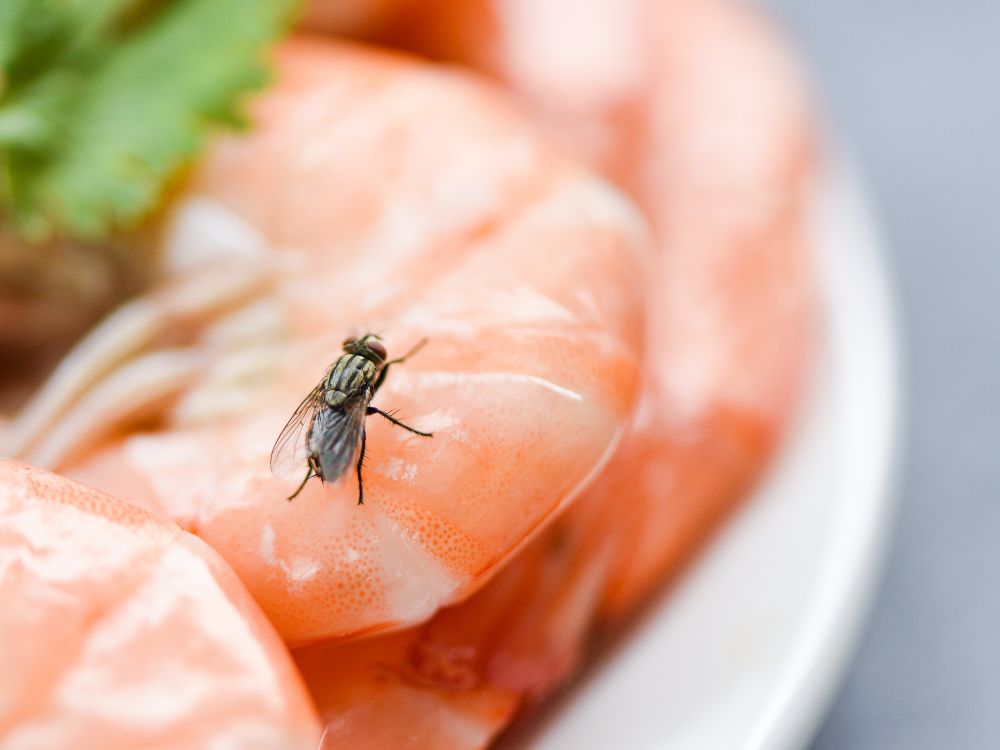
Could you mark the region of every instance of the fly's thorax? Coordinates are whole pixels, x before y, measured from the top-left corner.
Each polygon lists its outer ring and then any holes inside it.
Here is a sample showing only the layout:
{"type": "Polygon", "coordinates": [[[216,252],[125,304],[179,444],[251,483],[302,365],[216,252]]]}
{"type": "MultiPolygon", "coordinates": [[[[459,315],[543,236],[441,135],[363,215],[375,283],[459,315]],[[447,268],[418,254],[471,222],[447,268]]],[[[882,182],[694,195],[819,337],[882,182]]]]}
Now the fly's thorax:
{"type": "MultiPolygon", "coordinates": [[[[373,385],[378,376],[379,368],[374,362],[360,355],[346,354],[338,359],[328,376],[325,391],[330,392],[336,392],[349,396],[358,394],[373,385]]],[[[327,397],[327,404],[334,406],[327,397]]]]}
{"type": "Polygon", "coordinates": [[[331,408],[342,408],[348,399],[348,395],[341,391],[332,389],[328,389],[324,392],[323,397],[324,403],[331,408]]]}

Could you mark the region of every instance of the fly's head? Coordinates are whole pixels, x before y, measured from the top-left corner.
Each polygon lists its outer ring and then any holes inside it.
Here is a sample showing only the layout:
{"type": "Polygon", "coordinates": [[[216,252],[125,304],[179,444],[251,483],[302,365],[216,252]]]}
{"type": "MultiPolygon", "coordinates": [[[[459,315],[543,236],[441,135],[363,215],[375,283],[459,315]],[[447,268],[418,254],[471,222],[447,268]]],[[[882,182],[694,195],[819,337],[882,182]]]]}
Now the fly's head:
{"type": "Polygon", "coordinates": [[[387,359],[387,351],[377,335],[369,333],[357,338],[348,338],[343,343],[343,349],[346,353],[361,356],[371,361],[377,365],[383,365],[387,359]]]}

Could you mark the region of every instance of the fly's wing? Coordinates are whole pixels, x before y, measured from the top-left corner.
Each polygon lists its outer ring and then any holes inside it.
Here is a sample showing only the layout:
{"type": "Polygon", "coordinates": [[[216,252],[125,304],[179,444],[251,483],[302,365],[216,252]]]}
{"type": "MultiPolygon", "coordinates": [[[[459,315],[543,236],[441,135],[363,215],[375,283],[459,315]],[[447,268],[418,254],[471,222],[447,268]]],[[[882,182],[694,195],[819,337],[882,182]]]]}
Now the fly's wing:
{"type": "Polygon", "coordinates": [[[273,474],[280,477],[303,467],[310,453],[308,441],[316,415],[323,405],[321,381],[300,403],[278,437],[271,452],[270,467],[273,474]]]}
{"type": "Polygon", "coordinates": [[[367,400],[361,395],[348,400],[340,409],[323,409],[317,415],[310,438],[311,447],[317,458],[323,481],[333,481],[340,477],[353,461],[360,441],[366,415],[367,400]]]}

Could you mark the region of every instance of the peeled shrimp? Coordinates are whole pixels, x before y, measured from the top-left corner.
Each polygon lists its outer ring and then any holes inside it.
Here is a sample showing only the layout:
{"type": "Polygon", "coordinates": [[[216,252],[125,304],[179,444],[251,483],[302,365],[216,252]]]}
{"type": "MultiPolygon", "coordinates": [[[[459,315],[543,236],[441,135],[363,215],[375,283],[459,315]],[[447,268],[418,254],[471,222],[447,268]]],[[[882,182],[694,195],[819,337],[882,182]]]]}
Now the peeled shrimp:
{"type": "Polygon", "coordinates": [[[565,513],[476,595],[416,628],[370,641],[302,650],[295,654],[327,724],[327,747],[397,747],[406,736],[412,748],[479,748],[504,726],[519,707],[532,703],[574,672],[593,634],[625,616],[689,558],[764,470],[792,417],[810,360],[814,306],[805,226],[813,164],[812,129],[807,103],[794,69],[754,14],[717,0],[588,3],[588,12],[570,13],[559,0],[449,3],[443,0],[422,4],[419,25],[403,13],[372,34],[426,54],[481,67],[505,82],[563,145],[616,180],[641,204],[654,227],[658,254],[648,278],[650,306],[641,395],[634,418],[609,465],[565,513]]]}
{"type": "Polygon", "coordinates": [[[257,102],[251,134],[220,141],[192,176],[162,229],[164,277],[160,290],[113,317],[85,340],[15,425],[18,452],[177,522],[210,543],[231,565],[288,642],[301,644],[379,631],[425,620],[439,608],[467,597],[584,488],[608,459],[628,417],[637,389],[644,317],[638,285],[648,259],[646,226],[623,196],[542,143],[499,95],[465,76],[400,58],[305,38],[289,41],[278,53],[278,85],[257,102]],[[338,354],[342,338],[368,331],[380,332],[391,356],[402,354],[424,336],[430,343],[406,364],[394,366],[375,402],[434,439],[416,437],[376,417],[368,419],[365,506],[358,507],[353,471],[336,483],[313,481],[289,504],[298,477],[278,480],[268,470],[268,453],[285,420],[338,354]]]}
{"type": "MultiPolygon", "coordinates": [[[[576,669],[591,632],[626,613],[685,558],[761,471],[789,419],[808,359],[811,290],[802,231],[804,183],[810,172],[809,126],[795,77],[753,16],[714,0],[613,4],[623,12],[615,23],[593,23],[602,52],[591,56],[595,98],[560,73],[581,36],[541,26],[487,26],[463,38],[471,60],[504,79],[569,151],[606,171],[642,204],[655,228],[659,256],[650,266],[635,257],[642,233],[628,210],[600,187],[601,202],[571,217],[588,230],[572,236],[591,258],[595,219],[602,219],[628,269],[601,285],[586,275],[584,289],[633,288],[633,296],[604,293],[600,331],[620,345],[617,369],[583,358],[595,380],[629,367],[633,381],[604,396],[617,420],[587,468],[573,463],[579,479],[571,489],[556,481],[567,466],[529,465],[541,481],[516,476],[517,462],[492,463],[486,457],[513,434],[474,433],[468,449],[485,445],[477,472],[455,475],[495,484],[497,495],[470,496],[497,521],[489,498],[534,491],[534,526],[465,584],[406,607],[411,619],[380,616],[372,630],[418,621],[448,602],[455,602],[420,624],[362,640],[298,648],[294,655],[324,718],[324,747],[482,748],[524,704],[537,700],[576,669]],[[653,305],[643,344],[637,309],[645,283],[653,305]],[[630,407],[636,411],[612,458],[601,468],[630,407]],[[643,376],[639,406],[630,405],[637,371],[643,376]],[[624,49],[640,58],[634,67],[612,52],[624,49]]],[[[439,288],[405,243],[414,217],[444,215],[412,210],[367,236],[342,216],[384,215],[389,207],[371,206],[372,187],[340,215],[341,202],[355,199],[345,175],[367,177],[354,160],[399,148],[398,133],[408,133],[404,115],[390,121],[398,132],[371,149],[343,147],[320,166],[337,174],[326,183],[329,205],[298,193],[309,161],[287,143],[310,143],[316,117],[329,106],[315,98],[295,116],[290,139],[262,126],[254,151],[236,140],[220,145],[168,222],[164,241],[172,291],[153,340],[101,347],[93,382],[107,384],[109,371],[150,388],[143,434],[120,413],[114,440],[99,451],[54,440],[53,417],[75,401],[101,414],[100,387],[54,386],[19,429],[21,444],[98,483],[136,493],[143,503],[184,523],[223,550],[296,645],[362,632],[359,620],[323,600],[322,583],[355,583],[342,572],[312,572],[297,536],[335,539],[354,514],[354,485],[313,486],[310,512],[292,522],[255,504],[266,490],[276,505],[286,490],[264,473],[269,442],[256,434],[253,415],[284,399],[260,433],[274,435],[344,336],[392,321],[389,351],[402,353],[431,327],[429,349],[391,375],[381,397],[417,427],[439,431],[435,418],[457,399],[450,391],[426,413],[427,391],[412,399],[413,387],[433,381],[472,401],[485,379],[441,379],[433,343],[451,334],[450,363],[472,353],[498,368],[495,330],[481,344],[477,324],[496,317],[521,334],[535,329],[504,317],[513,307],[493,304],[483,285],[472,285],[468,307],[459,307],[463,269],[454,271],[451,329],[471,319],[466,337],[428,325],[445,317],[429,292],[409,309],[404,294],[439,288]],[[223,260],[224,275],[268,267],[225,305],[186,306],[188,273],[206,261],[223,260]],[[338,293],[323,297],[328,308],[363,299],[353,272],[367,268],[365,291],[388,296],[387,306],[365,306],[360,321],[307,302],[312,280],[301,265],[335,263],[323,279],[338,293]],[[178,368],[168,384],[129,376],[163,354],[178,368]],[[257,181],[259,149],[270,155],[276,191],[257,181]],[[331,213],[344,223],[344,236],[318,235],[331,213]],[[386,252],[381,267],[354,258],[353,251],[386,252]],[[318,342],[326,326],[361,326],[318,342]],[[355,629],[316,628],[323,618],[355,629]],[[295,606],[316,619],[302,628],[295,606]],[[208,428],[209,420],[233,420],[226,428],[208,428]],[[291,276],[300,295],[280,290],[291,276]],[[128,362],[117,371],[102,366],[112,359],[128,362]]],[[[420,251],[443,262],[522,223],[538,192],[521,202],[499,201],[492,221],[470,221],[465,232],[420,234],[429,248],[444,233],[451,243],[420,251]]],[[[365,475],[383,486],[369,504],[396,524],[392,491],[408,478],[411,452],[428,447],[373,424],[369,444],[391,446],[390,458],[365,475]]],[[[426,535],[407,536],[395,532],[378,540],[407,564],[372,578],[383,593],[412,579],[424,589],[435,580],[402,541],[433,550],[426,535]]],[[[541,348],[532,332],[532,355],[518,361],[522,341],[508,342],[501,353],[526,367],[539,356],[545,369],[527,374],[586,395],[590,409],[599,384],[575,385],[573,367],[555,368],[545,358],[560,340],[552,335],[541,348]]],[[[432,1],[420,26],[396,38],[425,52],[446,32],[443,5],[432,1]]],[[[470,171],[509,187],[491,199],[513,198],[510,150],[470,171]]],[[[414,121],[434,115],[438,138],[462,108],[410,110],[406,99],[395,105],[414,121]]],[[[387,91],[378,70],[404,64],[382,61],[364,72],[355,92],[387,91]]],[[[320,83],[291,84],[285,50],[282,106],[320,83]]],[[[446,469],[434,453],[421,462],[409,486],[446,469]]],[[[356,139],[383,120],[348,109],[356,139]]],[[[535,20],[558,19],[562,2],[534,2],[535,20]]],[[[484,201],[465,185],[440,203],[484,201]]],[[[518,7],[469,2],[469,17],[518,7]]],[[[589,300],[572,303],[546,288],[547,295],[573,310],[596,308],[589,300]]],[[[384,614],[389,608],[377,600],[350,605],[384,614]]],[[[460,515],[462,530],[485,528],[460,515]]],[[[337,133],[343,110],[324,127],[337,133]]],[[[372,176],[397,186],[398,173],[372,176]]],[[[504,281],[501,264],[482,266],[504,281]]],[[[582,283],[564,267],[568,287],[582,283]]],[[[394,193],[391,204],[416,205],[394,193]]],[[[560,332],[579,337],[570,320],[560,332]]],[[[456,169],[443,155],[435,167],[456,169]]]]}
{"type": "Polygon", "coordinates": [[[0,749],[21,750],[60,748],[251,748],[314,749],[320,732],[313,707],[280,639],[235,576],[207,545],[176,527],[126,503],[60,477],[6,459],[0,464],[0,631],[0,749]]]}
{"type": "MultiPolygon", "coordinates": [[[[615,525],[630,524],[627,549],[612,580],[623,612],[684,558],[762,470],[793,413],[809,359],[813,330],[813,291],[805,228],[813,163],[813,126],[802,80],[759,16],[726,0],[598,0],[581,9],[562,0],[429,0],[416,8],[404,1],[364,23],[368,38],[480,69],[503,82],[556,141],[619,184],[638,203],[653,226],[658,253],[647,279],[650,303],[643,371],[646,377],[634,425],[591,494],[616,498],[615,525]]],[[[313,8],[327,6],[327,0],[313,0],[313,8]]],[[[314,11],[311,24],[325,20],[314,11]]]]}

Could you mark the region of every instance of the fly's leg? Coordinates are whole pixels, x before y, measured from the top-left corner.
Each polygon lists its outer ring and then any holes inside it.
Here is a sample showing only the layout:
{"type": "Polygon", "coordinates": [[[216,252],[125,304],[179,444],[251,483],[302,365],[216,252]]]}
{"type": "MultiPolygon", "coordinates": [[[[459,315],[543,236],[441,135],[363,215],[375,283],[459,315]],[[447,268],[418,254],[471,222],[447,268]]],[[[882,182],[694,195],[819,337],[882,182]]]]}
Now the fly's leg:
{"type": "Polygon", "coordinates": [[[308,466],[306,474],[304,478],[294,493],[287,498],[288,501],[292,501],[303,489],[311,477],[318,476],[313,458],[311,456],[308,460],[308,466]]]}
{"type": "Polygon", "coordinates": [[[433,437],[433,433],[425,432],[420,431],[405,424],[390,414],[378,408],[369,406],[367,409],[367,415],[379,414],[394,424],[399,426],[417,435],[428,437],[433,437]]]}
{"type": "Polygon", "coordinates": [[[388,361],[384,367],[387,367],[392,364],[399,364],[404,362],[422,349],[428,341],[426,337],[421,340],[405,354],[401,357],[388,361]]]}
{"type": "Polygon", "coordinates": [[[389,361],[384,364],[380,373],[373,387],[373,394],[377,391],[384,381],[390,366],[393,364],[401,364],[414,355],[427,343],[428,339],[423,338],[410,350],[401,357],[389,361]]]}
{"type": "Polygon", "coordinates": [[[357,471],[358,486],[359,492],[358,501],[358,505],[363,505],[363,499],[362,467],[365,454],[366,444],[366,434],[364,429],[362,427],[361,438],[361,447],[356,469],[357,471]]]}
{"type": "Polygon", "coordinates": [[[307,471],[304,478],[296,490],[286,499],[290,502],[302,491],[306,484],[313,475],[311,467],[307,471]]]}

